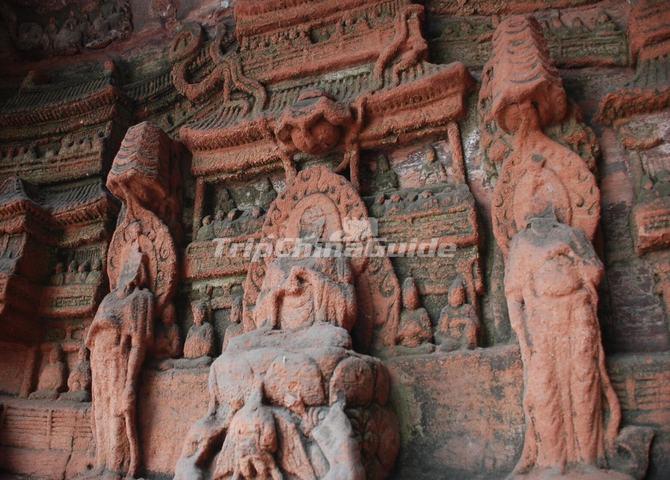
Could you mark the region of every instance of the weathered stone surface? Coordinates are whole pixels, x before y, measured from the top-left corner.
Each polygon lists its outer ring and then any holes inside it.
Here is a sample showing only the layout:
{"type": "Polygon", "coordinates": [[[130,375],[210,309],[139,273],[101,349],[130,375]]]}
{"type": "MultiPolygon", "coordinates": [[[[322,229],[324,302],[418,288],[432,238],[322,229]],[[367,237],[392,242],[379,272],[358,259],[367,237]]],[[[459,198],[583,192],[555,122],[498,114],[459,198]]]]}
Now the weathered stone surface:
{"type": "Polygon", "coordinates": [[[611,478],[669,478],[670,235],[669,210],[670,7],[664,0],[464,0],[234,0],[6,0],[0,9],[0,419],[0,476],[48,479],[256,479],[611,478]]]}

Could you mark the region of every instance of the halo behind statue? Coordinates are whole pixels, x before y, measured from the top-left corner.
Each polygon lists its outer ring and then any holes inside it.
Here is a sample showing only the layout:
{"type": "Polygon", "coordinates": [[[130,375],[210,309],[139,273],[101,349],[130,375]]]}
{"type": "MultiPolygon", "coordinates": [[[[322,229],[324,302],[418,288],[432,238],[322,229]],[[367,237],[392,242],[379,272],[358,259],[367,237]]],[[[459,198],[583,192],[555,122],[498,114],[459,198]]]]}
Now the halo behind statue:
{"type": "MultiPolygon", "coordinates": [[[[355,242],[374,241],[373,232],[365,205],[358,193],[346,179],[321,165],[301,171],[283,193],[270,205],[263,228],[263,238],[276,240],[301,238],[319,242],[341,242],[345,248],[355,242]]],[[[350,262],[354,275],[358,309],[357,321],[352,333],[355,345],[360,351],[394,345],[400,314],[400,290],[399,283],[389,259],[384,257],[352,257],[350,262]]],[[[244,288],[244,327],[247,332],[256,328],[252,314],[268,265],[277,258],[275,249],[274,253],[250,265],[244,288]]]]}

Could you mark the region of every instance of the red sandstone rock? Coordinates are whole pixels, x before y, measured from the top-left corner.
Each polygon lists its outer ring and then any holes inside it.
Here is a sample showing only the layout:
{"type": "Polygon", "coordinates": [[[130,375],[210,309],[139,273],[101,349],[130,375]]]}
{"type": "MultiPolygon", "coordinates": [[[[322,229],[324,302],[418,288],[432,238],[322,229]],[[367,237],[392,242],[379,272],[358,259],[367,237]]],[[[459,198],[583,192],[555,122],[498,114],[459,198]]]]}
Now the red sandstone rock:
{"type": "Polygon", "coordinates": [[[263,478],[267,479],[502,478],[664,478],[670,473],[669,361],[670,265],[667,201],[670,190],[666,120],[670,96],[668,7],[664,1],[499,0],[406,0],[66,1],[9,0],[2,7],[0,103],[0,470],[37,479],[110,478],[263,478]],[[260,258],[221,253],[221,239],[246,249],[268,236],[301,238],[314,247],[332,241],[352,250],[364,243],[373,251],[398,243],[414,252],[406,256],[286,257],[282,248],[260,258]],[[478,98],[472,92],[475,78],[488,57],[478,98]],[[422,242],[441,249],[442,255],[423,256],[422,242]]]}

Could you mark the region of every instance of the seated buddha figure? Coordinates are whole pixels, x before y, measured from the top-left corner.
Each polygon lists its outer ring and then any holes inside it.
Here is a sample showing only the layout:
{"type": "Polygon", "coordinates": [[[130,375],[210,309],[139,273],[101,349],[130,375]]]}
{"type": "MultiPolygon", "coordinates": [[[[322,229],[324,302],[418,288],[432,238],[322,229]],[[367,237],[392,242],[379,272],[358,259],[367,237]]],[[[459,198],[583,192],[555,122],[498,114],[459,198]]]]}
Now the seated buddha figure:
{"type": "Polygon", "coordinates": [[[67,375],[66,370],[67,368],[65,363],[62,359],[62,350],[59,345],[55,345],[49,353],[48,362],[43,368],[39,376],[37,390],[31,393],[29,398],[34,399],[42,399],[55,400],[64,389],[67,375]]]}
{"type": "MultiPolygon", "coordinates": [[[[209,383],[209,412],[190,429],[177,465],[175,479],[209,478],[214,479],[279,479],[283,478],[361,480],[368,478],[384,478],[390,473],[397,453],[399,436],[395,417],[386,404],[389,391],[389,375],[380,360],[354,352],[350,333],[357,319],[357,306],[354,273],[348,258],[317,258],[303,256],[281,256],[268,262],[252,316],[254,329],[231,339],[220,356],[211,365],[209,383]],[[361,414],[369,419],[365,422],[352,422],[349,417],[361,414]]],[[[317,203],[292,213],[298,215],[297,232],[301,240],[314,242],[327,237],[326,213],[317,203]]]]}

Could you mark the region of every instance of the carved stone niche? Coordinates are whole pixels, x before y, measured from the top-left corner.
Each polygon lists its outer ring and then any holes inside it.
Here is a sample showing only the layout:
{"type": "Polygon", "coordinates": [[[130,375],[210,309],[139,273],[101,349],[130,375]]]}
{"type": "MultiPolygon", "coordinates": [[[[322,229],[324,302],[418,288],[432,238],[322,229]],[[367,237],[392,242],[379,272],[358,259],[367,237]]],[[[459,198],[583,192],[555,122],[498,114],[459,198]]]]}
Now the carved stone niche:
{"type": "Polygon", "coordinates": [[[653,431],[640,427],[626,427],[618,437],[622,411],[606,370],[597,313],[598,285],[604,271],[591,243],[599,220],[600,196],[594,177],[580,156],[547,137],[541,129],[564,118],[566,110],[566,96],[556,70],[552,65],[537,22],[531,17],[511,17],[500,23],[494,37],[494,56],[487,65],[480,97],[490,120],[512,136],[512,152],[504,159],[493,197],[492,211],[494,234],[505,258],[505,291],[511,324],[518,338],[524,370],[524,389],[523,404],[526,420],[524,448],[511,478],[565,478],[594,479],[633,478],[628,474],[644,475],[653,431]],[[640,440],[631,453],[635,466],[623,465],[617,447],[632,430],[640,440]],[[608,466],[621,469],[624,473],[608,470],[608,466]]]}
{"type": "Polygon", "coordinates": [[[124,203],[109,247],[107,268],[111,291],[102,301],[87,334],[86,345],[89,349],[92,378],[93,421],[96,449],[96,467],[91,474],[93,478],[133,478],[140,472],[142,462],[136,423],[136,400],[139,376],[145,358],[159,335],[160,329],[154,326],[155,319],[160,318],[164,328],[174,325],[174,308],[172,300],[177,280],[177,254],[170,227],[176,224],[179,214],[179,194],[180,174],[178,150],[166,134],[154,125],[144,122],[129,129],[108,175],[107,188],[124,203]]]}
{"type": "Polygon", "coordinates": [[[399,433],[395,417],[387,404],[390,378],[381,360],[355,352],[354,346],[369,347],[371,343],[392,343],[396,335],[400,303],[398,282],[387,259],[378,261],[334,255],[317,257],[310,254],[309,248],[326,247],[329,242],[347,244],[369,240],[370,228],[362,200],[346,180],[323,167],[313,167],[300,172],[292,183],[271,205],[263,229],[263,238],[272,240],[278,250],[250,266],[244,290],[244,334],[231,339],[221,356],[211,366],[209,380],[210,405],[208,413],[190,429],[176,468],[175,479],[217,478],[384,479],[390,474],[399,446],[399,433]],[[282,255],[300,238],[304,253],[297,256],[282,255]]]}

